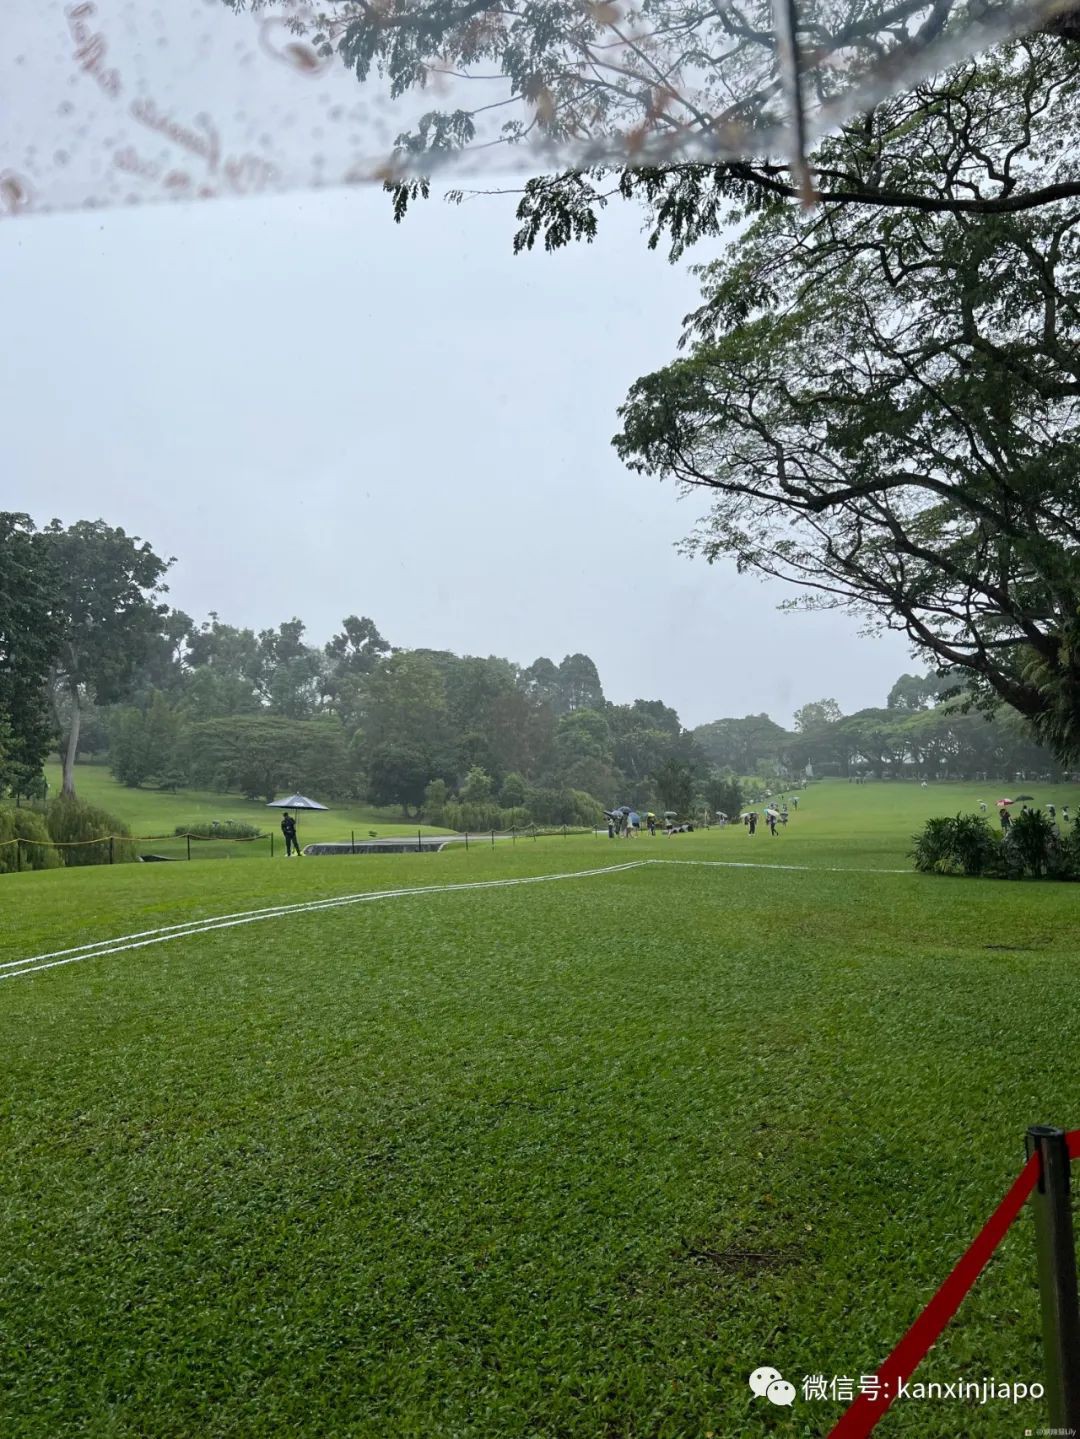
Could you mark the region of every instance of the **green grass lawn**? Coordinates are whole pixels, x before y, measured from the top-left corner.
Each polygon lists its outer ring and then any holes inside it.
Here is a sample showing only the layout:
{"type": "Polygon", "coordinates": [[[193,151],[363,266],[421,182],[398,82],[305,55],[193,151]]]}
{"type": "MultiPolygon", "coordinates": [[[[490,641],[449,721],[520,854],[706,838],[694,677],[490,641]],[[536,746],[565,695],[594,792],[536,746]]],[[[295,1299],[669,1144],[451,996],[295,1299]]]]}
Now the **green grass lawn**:
{"type": "MultiPolygon", "coordinates": [[[[229,820],[243,821],[275,834],[277,848],[281,843],[280,812],[238,795],[188,790],[173,792],[127,788],[115,780],[105,766],[80,764],[74,772],[78,797],[102,808],[128,824],[134,836],[171,836],[177,826],[229,820]]],[[[381,838],[406,834],[446,832],[435,827],[401,822],[400,817],[359,804],[336,804],[327,812],[302,812],[297,827],[302,842],[349,840],[354,830],[358,841],[374,829],[381,838]]],[[[224,846],[217,842],[205,850],[205,857],[249,857],[268,854],[268,844],[243,845],[234,843],[224,846]]],[[[50,794],[59,794],[63,775],[59,765],[48,765],[46,771],[50,794]]],[[[321,795],[310,795],[312,799],[325,802],[321,795]]],[[[178,855],[183,846],[171,846],[178,855]]]]}
{"type": "MultiPolygon", "coordinates": [[[[360,892],[565,873],[642,858],[755,863],[756,869],[673,863],[551,883],[401,896],[206,932],[0,982],[0,1112],[6,1156],[0,1180],[0,1433],[13,1439],[376,1436],[458,1439],[657,1439],[826,1434],[843,1405],[802,1399],[787,1411],[751,1397],[746,1375],[767,1363],[791,1377],[871,1374],[926,1301],[1017,1173],[1028,1123],[1080,1124],[1080,999],[1074,886],[896,875],[920,820],[998,797],[988,788],[821,784],[803,793],[801,810],[777,839],[736,828],[665,839],[556,838],[444,853],[233,865],[141,865],[3,876],[0,963],[168,924],[360,892]]],[[[1031,1219],[1025,1212],[917,1377],[1034,1382],[1041,1377],[1031,1219]]],[[[884,1436],[1016,1436],[1047,1422],[1041,1405],[898,1403],[877,1430],[884,1436]]]]}

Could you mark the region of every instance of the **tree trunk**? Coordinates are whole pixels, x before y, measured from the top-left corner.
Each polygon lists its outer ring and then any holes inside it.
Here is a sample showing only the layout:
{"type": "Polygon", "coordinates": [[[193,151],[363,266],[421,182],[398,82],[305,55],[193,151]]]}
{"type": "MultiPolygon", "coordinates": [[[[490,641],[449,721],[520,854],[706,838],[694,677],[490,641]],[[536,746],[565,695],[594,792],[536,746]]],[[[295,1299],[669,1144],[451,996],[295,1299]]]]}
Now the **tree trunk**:
{"type": "Polygon", "coordinates": [[[74,798],[76,794],[73,770],[78,747],[81,718],[78,685],[72,684],[69,691],[72,702],[72,713],[63,765],[63,774],[62,795],[74,798]]]}

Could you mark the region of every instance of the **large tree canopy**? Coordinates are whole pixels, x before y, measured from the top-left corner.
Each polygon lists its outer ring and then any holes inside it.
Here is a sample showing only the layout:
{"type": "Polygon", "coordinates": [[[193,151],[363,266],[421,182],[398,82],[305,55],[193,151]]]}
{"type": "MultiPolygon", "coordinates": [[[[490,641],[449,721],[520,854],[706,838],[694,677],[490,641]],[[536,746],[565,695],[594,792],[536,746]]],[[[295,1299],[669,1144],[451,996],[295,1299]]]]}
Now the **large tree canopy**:
{"type": "MultiPolygon", "coordinates": [[[[1019,214],[899,212],[884,218],[853,207],[809,214],[779,202],[759,213],[723,259],[704,269],[705,303],[691,321],[689,355],[633,386],[615,445],[630,466],[709,492],[712,510],[689,547],[801,587],[805,606],[854,608],[872,625],[902,629],[926,655],[1016,708],[1062,756],[1080,755],[1080,345],[1080,201],[1061,201],[1019,214]]],[[[1017,43],[995,57],[998,75],[1042,75],[1061,58],[1062,46],[1046,39],[1017,43]]],[[[882,183],[909,170],[909,136],[883,133],[876,143],[882,183]]],[[[955,99],[994,84],[994,70],[987,62],[954,78],[955,99]]],[[[1017,157],[998,149],[982,158],[1005,176],[1017,157]]],[[[1019,167],[1029,172],[1037,157],[1030,153],[1019,167]]]]}
{"type": "Polygon", "coordinates": [[[172,561],[161,561],[149,544],[101,521],[80,521],[66,528],[56,519],[44,531],[48,553],[59,577],[57,604],[61,621],[61,637],[54,668],[54,689],[64,695],[70,709],[64,759],[63,792],[74,795],[74,764],[78,746],[81,710],[88,689],[101,704],[123,700],[142,662],[151,654],[160,637],[168,607],[159,602],[163,578],[172,561]]]}
{"type": "MultiPolygon", "coordinates": [[[[1080,646],[1076,402],[1080,395],[1076,225],[1080,207],[1080,6],[1056,6],[1033,19],[1031,33],[881,100],[868,90],[868,108],[816,145],[809,166],[761,156],[783,90],[774,63],[774,8],[649,0],[640,5],[434,0],[392,7],[342,1],[321,17],[319,43],[365,79],[380,73],[398,94],[450,73],[455,106],[431,110],[398,148],[416,166],[475,140],[493,76],[510,100],[531,104],[531,120],[508,119],[500,143],[514,144],[539,129],[558,147],[594,141],[594,163],[531,180],[519,205],[516,249],[591,239],[610,197],[641,200],[649,216],[650,244],[668,243],[672,256],[736,223],[746,227],[725,258],[705,271],[706,304],[694,319],[690,357],[634,386],[617,446],[629,464],[713,492],[713,512],[695,547],[802,586],[810,604],[853,606],[872,623],[900,628],[941,667],[970,677],[987,701],[1005,699],[1064,757],[1080,754],[1080,646]],[[725,127],[758,129],[739,159],[717,159],[725,127]],[[809,214],[789,202],[812,187],[819,205],[809,214]],[[476,107],[457,103],[472,78],[481,88],[476,107]]],[[[803,8],[804,88],[822,105],[872,51],[880,61],[947,38],[963,12],[948,0],[803,8]],[[827,54],[845,57],[835,73],[818,63],[827,54]]],[[[427,181],[400,175],[388,178],[399,220],[427,181]]]]}
{"type": "MultiPolygon", "coordinates": [[[[1080,27],[1080,6],[1028,3],[1029,25],[1042,28],[1036,71],[1001,71],[993,54],[939,80],[914,85],[847,124],[803,163],[776,158],[797,129],[790,121],[791,87],[777,66],[777,15],[771,0],[724,6],[709,0],[647,0],[635,6],[575,0],[517,0],[495,7],[486,0],[417,0],[391,5],[354,0],[330,0],[316,16],[297,13],[291,22],[365,82],[384,77],[394,95],[424,89],[433,99],[416,128],[398,137],[397,155],[414,173],[387,177],[398,218],[430,185],[416,174],[434,170],[450,151],[532,143],[528,164],[547,154],[553,172],[526,185],[516,244],[529,246],[542,234],[549,247],[592,236],[609,196],[640,198],[652,215],[655,238],[666,231],[676,249],[721,227],[732,204],[804,195],[810,182],[824,204],[978,213],[1013,213],[1080,194],[1080,154],[1064,146],[1053,176],[1032,163],[1049,137],[1072,136],[1077,123],[1071,82],[1080,27]],[[895,144],[899,127],[905,134],[909,165],[884,177],[878,163],[884,138],[895,144]],[[997,88],[971,86],[955,90],[955,75],[997,71],[997,88]],[[562,155],[574,156],[573,169],[559,166],[562,155]]],[[[858,0],[851,4],[803,6],[796,37],[801,46],[800,90],[810,109],[834,105],[841,89],[859,98],[828,123],[943,65],[958,31],[973,21],[972,8],[949,0],[858,0]],[[866,67],[891,67],[888,84],[865,84],[866,67]]],[[[1023,24],[1023,6],[979,11],[985,37],[993,40],[1010,20],[1023,24]]],[[[259,9],[271,0],[225,0],[259,9]]]]}
{"type": "Polygon", "coordinates": [[[25,514],[0,512],[0,789],[17,788],[39,772],[51,742],[53,728],[46,699],[45,681],[58,649],[60,633],[56,601],[57,576],[51,566],[45,540],[25,514]]]}

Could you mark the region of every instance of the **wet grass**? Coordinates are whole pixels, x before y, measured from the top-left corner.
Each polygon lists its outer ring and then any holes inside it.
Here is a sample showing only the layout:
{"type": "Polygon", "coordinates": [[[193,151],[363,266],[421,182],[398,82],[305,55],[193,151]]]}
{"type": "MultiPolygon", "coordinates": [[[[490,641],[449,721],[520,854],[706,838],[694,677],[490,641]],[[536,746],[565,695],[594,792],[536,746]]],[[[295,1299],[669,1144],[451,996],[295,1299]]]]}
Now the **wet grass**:
{"type": "MultiPolygon", "coordinates": [[[[79,764],[74,772],[79,797],[126,822],[134,836],[172,836],[177,826],[238,820],[275,834],[277,851],[283,847],[280,825],[281,813],[259,800],[249,800],[240,795],[196,790],[164,791],[126,787],[115,780],[104,765],[79,764]]],[[[402,821],[400,813],[373,809],[360,803],[336,803],[317,793],[308,797],[333,805],[328,812],[311,811],[300,814],[299,831],[303,843],[322,841],[348,841],[354,829],[357,840],[366,839],[372,829],[382,836],[415,835],[419,825],[402,821]]],[[[213,843],[200,847],[202,858],[265,856],[269,847],[265,841],[251,845],[213,843]]],[[[59,793],[63,774],[57,764],[45,767],[51,794],[59,793]]],[[[181,857],[184,847],[181,843],[163,847],[170,856],[181,857]]],[[[424,833],[446,832],[421,824],[424,833]]]]}
{"type": "MultiPolygon", "coordinates": [[[[380,856],[237,866],[194,863],[4,877],[0,961],[180,920],[358,891],[563,872],[643,857],[842,863],[847,872],[656,865],[607,876],[516,888],[421,894],[202,934],[0,983],[0,1113],[6,1156],[0,1179],[0,1430],[14,1437],[439,1436],[456,1439],[824,1435],[843,1405],[798,1398],[791,1412],[752,1398],[746,1375],[766,1362],[790,1377],[870,1374],[944,1276],[1018,1170],[1028,1123],[1080,1124],[1080,1014],[1073,886],[961,881],[862,871],[898,867],[926,791],[878,790],[876,830],[866,788],[817,787],[779,839],[734,830],[637,843],[558,839],[435,856],[380,856]]],[[[1024,1214],[918,1377],[1032,1382],[1041,1376],[1030,1215],[1024,1214]]],[[[878,1430],[885,1435],[1009,1437],[1046,1421],[1040,1406],[900,1403],[878,1430]]]]}

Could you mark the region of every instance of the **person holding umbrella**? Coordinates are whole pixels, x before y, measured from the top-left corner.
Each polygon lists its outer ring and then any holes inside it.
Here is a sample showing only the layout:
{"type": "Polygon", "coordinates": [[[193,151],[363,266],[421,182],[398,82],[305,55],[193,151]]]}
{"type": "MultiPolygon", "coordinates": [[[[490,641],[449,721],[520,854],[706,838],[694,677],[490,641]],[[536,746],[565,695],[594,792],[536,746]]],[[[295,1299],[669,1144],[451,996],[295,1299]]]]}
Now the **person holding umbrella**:
{"type": "Polygon", "coordinates": [[[281,827],[286,845],[286,857],[291,857],[294,849],[299,858],[301,851],[297,838],[296,823],[292,815],[287,812],[282,816],[281,827]]]}
{"type": "Polygon", "coordinates": [[[326,811],[326,806],[299,793],[295,793],[283,799],[270,801],[267,806],[285,811],[281,823],[281,827],[286,843],[286,857],[290,857],[293,850],[300,856],[301,850],[297,835],[297,819],[288,811],[326,811]]]}

